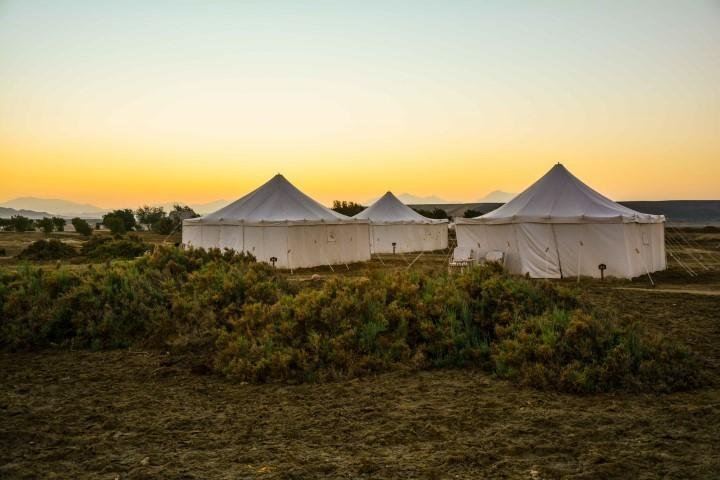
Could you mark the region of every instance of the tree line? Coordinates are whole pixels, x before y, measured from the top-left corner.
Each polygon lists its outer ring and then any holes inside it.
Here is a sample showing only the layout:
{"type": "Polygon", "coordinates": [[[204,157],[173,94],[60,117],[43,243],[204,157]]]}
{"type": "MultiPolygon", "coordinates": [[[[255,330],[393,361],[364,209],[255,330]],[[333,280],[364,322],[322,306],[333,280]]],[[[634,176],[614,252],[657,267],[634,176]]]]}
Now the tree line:
{"type": "MultiPolygon", "coordinates": [[[[122,235],[130,231],[149,230],[159,234],[168,235],[179,229],[184,219],[194,218],[199,216],[191,207],[175,204],[170,212],[165,212],[164,207],[153,207],[145,205],[134,210],[130,209],[117,209],[104,214],[100,222],[95,224],[95,229],[107,228],[115,235],[122,235]]],[[[47,234],[64,231],[67,220],[60,217],[45,217],[36,220],[20,215],[15,215],[8,219],[0,219],[0,230],[7,231],[23,232],[40,230],[47,234]]],[[[70,221],[76,232],[89,237],[94,229],[86,220],[76,217],[70,221]]]]}

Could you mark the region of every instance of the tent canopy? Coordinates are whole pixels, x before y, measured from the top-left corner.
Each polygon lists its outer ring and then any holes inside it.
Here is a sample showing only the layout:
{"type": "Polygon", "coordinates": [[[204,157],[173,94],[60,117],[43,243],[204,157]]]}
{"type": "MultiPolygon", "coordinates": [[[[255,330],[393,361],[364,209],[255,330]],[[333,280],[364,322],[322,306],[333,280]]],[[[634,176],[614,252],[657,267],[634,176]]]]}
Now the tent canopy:
{"type": "Polygon", "coordinates": [[[605,197],[582,182],[568,171],[564,166],[558,163],[540,179],[510,201],[497,209],[482,216],[471,219],[458,219],[456,223],[476,223],[497,224],[520,223],[660,223],[665,221],[664,216],[658,215],[644,214],[623,206],[605,197]]]}
{"type": "Polygon", "coordinates": [[[189,224],[262,224],[275,223],[279,224],[302,223],[342,223],[355,222],[351,218],[336,212],[322,205],[303,193],[281,175],[277,174],[270,180],[255,190],[223,208],[202,217],[184,221],[189,224]]]}
{"type": "Polygon", "coordinates": [[[398,223],[405,224],[430,224],[447,223],[447,220],[441,219],[430,219],[420,214],[400,201],[392,192],[388,192],[366,209],[354,216],[354,219],[368,220],[372,223],[383,224],[394,224],[398,223]]]}

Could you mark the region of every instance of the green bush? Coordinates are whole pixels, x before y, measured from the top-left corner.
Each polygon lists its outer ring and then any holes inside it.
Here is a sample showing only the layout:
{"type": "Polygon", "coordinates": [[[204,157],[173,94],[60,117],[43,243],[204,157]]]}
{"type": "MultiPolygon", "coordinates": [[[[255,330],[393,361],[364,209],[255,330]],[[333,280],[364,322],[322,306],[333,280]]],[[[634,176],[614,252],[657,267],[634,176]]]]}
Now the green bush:
{"type": "Polygon", "coordinates": [[[127,237],[119,238],[94,236],[84,243],[81,249],[81,254],[90,259],[98,260],[121,259],[131,259],[142,255],[151,250],[153,245],[145,242],[137,236],[131,235],[127,237]]]}
{"type": "Polygon", "coordinates": [[[255,382],[275,381],[302,382],[352,377],[394,369],[423,369],[439,367],[479,367],[524,385],[573,392],[609,391],[618,389],[671,391],[693,388],[705,381],[698,358],[682,346],[667,339],[647,335],[640,328],[592,314],[569,291],[554,284],[507,276],[497,265],[480,266],[458,275],[444,274],[432,276],[420,273],[375,274],[360,278],[336,278],[303,286],[290,282],[266,264],[257,263],[249,256],[227,252],[159,247],[138,259],[70,272],[63,269],[48,271],[28,267],[0,274],[0,344],[6,349],[29,349],[57,344],[94,348],[109,348],[136,345],[169,349],[189,361],[199,362],[233,379],[255,382]]]}
{"type": "Polygon", "coordinates": [[[69,258],[77,256],[78,252],[74,247],[56,239],[51,239],[47,240],[39,240],[34,242],[19,253],[18,258],[32,260],[49,260],[69,258]]]}
{"type": "Polygon", "coordinates": [[[651,384],[655,390],[665,391],[682,390],[700,386],[703,382],[702,369],[697,358],[685,347],[661,337],[647,335],[634,324],[622,327],[609,319],[594,316],[582,311],[552,310],[535,317],[516,320],[507,327],[498,329],[498,338],[492,349],[493,368],[499,376],[512,379],[537,388],[585,393],[624,389],[637,390],[651,384]]]}

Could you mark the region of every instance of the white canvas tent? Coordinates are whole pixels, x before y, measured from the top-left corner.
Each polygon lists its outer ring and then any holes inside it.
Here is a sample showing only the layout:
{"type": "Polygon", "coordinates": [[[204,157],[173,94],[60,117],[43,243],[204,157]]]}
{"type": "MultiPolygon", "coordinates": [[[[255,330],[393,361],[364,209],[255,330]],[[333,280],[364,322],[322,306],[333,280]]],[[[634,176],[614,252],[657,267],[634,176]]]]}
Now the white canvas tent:
{"type": "Polygon", "coordinates": [[[352,218],[370,221],[370,248],[373,253],[393,253],[393,243],[395,243],[395,252],[401,253],[406,252],[430,251],[448,248],[448,220],[435,220],[423,216],[404,204],[389,191],[369,207],[352,218]]]}
{"type": "Polygon", "coordinates": [[[482,258],[487,252],[496,251],[505,253],[506,268],[511,272],[541,278],[554,278],[580,276],[600,277],[600,264],[606,265],[604,275],[625,278],[630,278],[666,268],[664,236],[664,216],[642,214],[612,201],[584,184],[558,163],[539,180],[509,202],[488,214],[471,219],[456,219],[457,245],[472,248],[476,258],[482,258]]]}
{"type": "Polygon", "coordinates": [[[269,262],[272,257],[276,258],[276,266],[283,268],[296,268],[349,263],[370,260],[370,252],[368,244],[369,226],[367,221],[353,219],[328,209],[303,193],[279,174],[262,186],[218,211],[198,218],[183,220],[182,241],[184,246],[200,248],[227,248],[251,253],[260,261],[269,262]]]}

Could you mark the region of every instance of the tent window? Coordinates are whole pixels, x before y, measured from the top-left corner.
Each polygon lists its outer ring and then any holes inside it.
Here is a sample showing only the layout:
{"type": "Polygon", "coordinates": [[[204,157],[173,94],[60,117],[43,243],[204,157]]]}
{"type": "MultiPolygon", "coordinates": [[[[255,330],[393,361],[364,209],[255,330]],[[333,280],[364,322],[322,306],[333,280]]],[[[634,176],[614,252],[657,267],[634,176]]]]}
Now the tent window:
{"type": "Polygon", "coordinates": [[[647,232],[642,232],[642,239],[643,245],[647,246],[650,244],[648,234],[647,236],[647,232]]]}
{"type": "Polygon", "coordinates": [[[327,242],[336,242],[336,237],[334,232],[328,232],[327,238],[327,242]]]}

